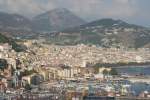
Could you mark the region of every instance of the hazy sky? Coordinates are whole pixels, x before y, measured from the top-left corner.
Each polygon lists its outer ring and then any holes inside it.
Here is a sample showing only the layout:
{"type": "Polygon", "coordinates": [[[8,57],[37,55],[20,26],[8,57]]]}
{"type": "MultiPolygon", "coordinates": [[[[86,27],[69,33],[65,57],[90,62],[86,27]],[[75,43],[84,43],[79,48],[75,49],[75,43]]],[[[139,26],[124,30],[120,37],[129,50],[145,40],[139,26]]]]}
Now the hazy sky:
{"type": "Polygon", "coordinates": [[[55,8],[66,8],[73,12],[77,15],[87,20],[94,20],[104,18],[111,18],[120,19],[133,23],[150,27],[150,0],[0,0],[0,11],[13,13],[17,13],[22,14],[29,17],[34,16],[43,12],[54,9],[55,8]]]}

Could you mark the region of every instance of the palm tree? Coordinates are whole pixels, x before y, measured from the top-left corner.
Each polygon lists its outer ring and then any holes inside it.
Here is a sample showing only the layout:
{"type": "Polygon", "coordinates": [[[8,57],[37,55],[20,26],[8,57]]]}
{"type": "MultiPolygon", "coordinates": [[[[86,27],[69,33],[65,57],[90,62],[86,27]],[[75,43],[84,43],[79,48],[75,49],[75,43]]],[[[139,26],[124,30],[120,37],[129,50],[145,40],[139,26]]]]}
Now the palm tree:
{"type": "Polygon", "coordinates": [[[105,79],[105,75],[106,76],[110,73],[105,69],[104,68],[103,73],[105,79]]]}

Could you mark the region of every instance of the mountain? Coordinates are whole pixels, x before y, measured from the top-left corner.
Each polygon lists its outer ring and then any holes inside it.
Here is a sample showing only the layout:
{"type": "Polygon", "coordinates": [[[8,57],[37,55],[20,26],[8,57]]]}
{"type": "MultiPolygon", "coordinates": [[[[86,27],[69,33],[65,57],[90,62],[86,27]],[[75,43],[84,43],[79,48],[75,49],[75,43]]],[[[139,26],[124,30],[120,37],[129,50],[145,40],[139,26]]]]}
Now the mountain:
{"type": "Polygon", "coordinates": [[[31,20],[25,17],[18,14],[11,14],[0,12],[0,32],[6,35],[10,34],[14,36],[15,37],[17,36],[30,38],[38,36],[38,35],[34,33],[43,33],[42,36],[45,35],[45,37],[48,41],[48,42],[53,44],[68,45],[73,45],[82,43],[87,44],[93,44],[98,45],[104,47],[119,47],[117,48],[124,47],[138,48],[141,47],[150,47],[150,29],[141,26],[130,24],[121,20],[116,20],[107,18],[98,20],[88,23],[87,23],[83,20],[75,15],[73,13],[66,9],[60,8],[61,9],[56,9],[46,12],[35,17],[31,20]],[[52,34],[45,34],[45,32],[49,32],[52,34]]]}
{"type": "Polygon", "coordinates": [[[2,12],[0,12],[0,31],[2,32],[3,31],[7,32],[16,31],[31,31],[32,29],[32,22],[27,18],[26,18],[23,16],[16,14],[10,14],[2,12]]]}
{"type": "Polygon", "coordinates": [[[10,35],[17,36],[28,35],[30,36],[31,34],[34,35],[33,33],[47,32],[56,31],[64,30],[66,28],[78,26],[84,23],[85,23],[82,19],[78,17],[68,10],[63,8],[58,8],[60,9],[55,9],[44,13],[34,17],[35,18],[30,19],[18,14],[12,14],[8,13],[0,12],[0,32],[4,33],[4,32],[10,35]]]}
{"type": "Polygon", "coordinates": [[[65,45],[68,44],[68,45],[72,45],[81,43],[88,44],[92,44],[99,45],[103,47],[118,47],[118,48],[122,47],[137,48],[147,46],[150,42],[150,31],[148,28],[142,27],[137,25],[129,24],[121,20],[107,19],[100,19],[102,20],[97,20],[89,23],[72,28],[65,29],[64,31],[57,33],[50,34],[50,38],[47,39],[51,42],[50,43],[65,45]]]}
{"type": "Polygon", "coordinates": [[[85,23],[85,21],[78,17],[68,10],[64,8],[58,8],[60,9],[55,9],[44,13],[36,16],[36,17],[33,18],[33,22],[35,26],[34,28],[35,30],[47,32],[52,31],[58,31],[63,30],[67,28],[73,27],[81,25],[85,23]]]}

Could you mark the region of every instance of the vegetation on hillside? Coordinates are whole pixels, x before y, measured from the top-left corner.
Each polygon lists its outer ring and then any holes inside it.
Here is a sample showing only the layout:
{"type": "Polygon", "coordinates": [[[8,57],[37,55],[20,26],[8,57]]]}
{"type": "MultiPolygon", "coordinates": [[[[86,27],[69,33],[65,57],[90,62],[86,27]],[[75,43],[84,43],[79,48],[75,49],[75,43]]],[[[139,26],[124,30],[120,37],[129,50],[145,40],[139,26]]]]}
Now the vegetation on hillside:
{"type": "Polygon", "coordinates": [[[121,20],[105,19],[100,19],[102,20],[97,20],[90,23],[89,23],[75,27],[66,29],[61,32],[55,33],[51,33],[51,36],[47,37],[46,35],[46,37],[49,42],[49,43],[54,44],[66,45],[83,44],[81,43],[90,45],[92,44],[108,48],[112,47],[121,48],[140,48],[150,43],[150,30],[149,30],[146,28],[141,26],[130,24],[127,23],[121,20]],[[62,33],[64,34],[61,34],[62,33]]]}
{"type": "Polygon", "coordinates": [[[0,35],[0,43],[7,43],[12,46],[12,50],[13,49],[17,52],[19,52],[24,51],[24,47],[16,43],[16,41],[11,38],[9,38],[1,34],[0,35]]]}

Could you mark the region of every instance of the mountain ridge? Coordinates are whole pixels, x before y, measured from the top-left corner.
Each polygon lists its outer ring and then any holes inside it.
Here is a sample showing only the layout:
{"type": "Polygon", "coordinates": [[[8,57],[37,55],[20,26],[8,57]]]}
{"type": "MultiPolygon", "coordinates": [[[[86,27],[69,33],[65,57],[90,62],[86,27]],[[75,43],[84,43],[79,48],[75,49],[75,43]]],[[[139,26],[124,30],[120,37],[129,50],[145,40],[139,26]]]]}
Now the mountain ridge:
{"type": "Polygon", "coordinates": [[[38,15],[30,19],[21,15],[17,14],[6,13],[4,12],[0,12],[0,31],[3,32],[22,33],[31,33],[35,32],[36,33],[45,32],[58,31],[62,30],[66,28],[77,26],[82,24],[86,22],[85,21],[74,14],[70,11],[66,9],[63,9],[59,8],[57,9],[51,10],[44,13],[38,15]]]}
{"type": "Polygon", "coordinates": [[[48,40],[48,42],[52,44],[67,45],[73,45],[82,43],[87,44],[91,44],[98,45],[104,47],[130,47],[134,48],[145,47],[149,47],[150,41],[150,29],[147,28],[142,26],[127,23],[127,22],[120,20],[121,19],[115,20],[110,18],[106,18],[97,20],[87,23],[83,20],[78,17],[68,10],[66,9],[62,9],[58,8],[60,9],[55,9],[41,14],[36,16],[31,20],[23,16],[16,14],[11,14],[0,12],[0,32],[12,35],[13,33],[16,34],[12,36],[16,37],[17,36],[22,37],[26,36],[30,37],[31,35],[35,38],[38,37],[38,34],[43,33],[44,37],[48,40]]]}
{"type": "Polygon", "coordinates": [[[124,47],[137,48],[142,47],[147,44],[150,43],[150,30],[141,26],[136,25],[132,24],[129,24],[121,20],[107,19],[99,19],[101,20],[94,21],[77,27],[66,29],[65,30],[60,32],[55,35],[55,37],[50,37],[50,41],[59,44],[76,44],[80,43],[89,44],[99,45],[103,47],[124,47]],[[56,38],[54,41],[53,38],[56,38]],[[61,42],[59,41],[60,39],[61,41],[61,42]],[[56,40],[58,41],[55,41],[56,40]]]}
{"type": "Polygon", "coordinates": [[[5,31],[6,30],[26,30],[31,31],[32,30],[31,27],[32,25],[29,19],[24,17],[24,16],[17,14],[12,14],[1,12],[0,13],[0,29],[5,31]]]}

